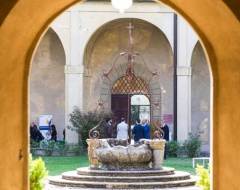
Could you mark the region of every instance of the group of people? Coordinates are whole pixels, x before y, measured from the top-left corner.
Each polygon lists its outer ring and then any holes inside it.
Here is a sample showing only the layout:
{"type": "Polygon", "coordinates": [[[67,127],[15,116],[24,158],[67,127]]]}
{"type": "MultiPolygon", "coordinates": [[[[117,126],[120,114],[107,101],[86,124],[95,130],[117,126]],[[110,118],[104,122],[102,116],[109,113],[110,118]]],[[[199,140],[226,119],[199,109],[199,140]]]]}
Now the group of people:
{"type": "MultiPolygon", "coordinates": [[[[31,122],[30,125],[30,139],[34,140],[35,141],[39,142],[44,139],[44,137],[42,133],[40,131],[37,126],[34,122],[31,122]]],[[[49,131],[50,139],[48,140],[54,140],[56,143],[57,139],[57,132],[56,127],[53,123],[51,126],[51,130],[49,131]]]]}
{"type": "MultiPolygon", "coordinates": [[[[134,144],[138,144],[140,139],[150,139],[150,126],[146,118],[141,121],[138,117],[138,119],[136,119],[136,124],[133,128],[131,132],[132,135],[134,135],[134,144]]],[[[129,127],[127,123],[125,122],[125,118],[121,118],[121,122],[117,125],[117,134],[116,138],[118,139],[122,139],[126,140],[129,139],[129,135],[128,130],[129,132],[129,127]]],[[[106,121],[106,123],[104,127],[104,132],[105,138],[113,138],[112,120],[111,118],[107,118],[106,121]]],[[[169,128],[167,124],[166,124],[164,120],[161,120],[160,125],[161,123],[161,128],[164,132],[164,136],[163,139],[166,139],[164,140],[169,141],[169,128]]],[[[164,157],[165,160],[166,158],[166,149],[167,143],[165,146],[164,157]]]]}
{"type": "Polygon", "coordinates": [[[34,122],[31,122],[30,127],[30,139],[34,140],[35,141],[39,142],[44,139],[43,135],[42,134],[39,130],[37,126],[34,122]]]}
{"type": "Polygon", "coordinates": [[[142,122],[141,122],[140,118],[136,119],[136,125],[134,126],[132,130],[132,134],[134,135],[134,142],[135,144],[139,143],[139,140],[142,139],[150,139],[150,126],[147,121],[147,119],[143,119],[142,122]]]}

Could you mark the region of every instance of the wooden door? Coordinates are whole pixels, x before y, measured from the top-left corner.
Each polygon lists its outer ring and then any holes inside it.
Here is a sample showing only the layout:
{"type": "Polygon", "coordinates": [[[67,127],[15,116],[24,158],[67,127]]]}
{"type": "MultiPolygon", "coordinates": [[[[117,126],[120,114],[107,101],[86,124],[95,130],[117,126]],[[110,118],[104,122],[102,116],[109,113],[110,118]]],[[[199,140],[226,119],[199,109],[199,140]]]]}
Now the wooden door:
{"type": "MultiPolygon", "coordinates": [[[[130,120],[129,116],[130,108],[130,103],[129,99],[130,95],[126,94],[112,94],[111,99],[111,109],[114,114],[115,118],[116,116],[116,121],[113,122],[117,122],[117,125],[120,122],[121,118],[125,118],[126,122],[129,126],[129,130],[128,133],[130,138],[130,120]]],[[[129,137],[129,141],[130,143],[130,139],[129,137]]]]}
{"type": "Polygon", "coordinates": [[[115,122],[119,123],[121,119],[121,118],[125,118],[126,119],[126,123],[128,123],[129,119],[128,120],[129,114],[129,106],[128,95],[126,94],[112,94],[111,101],[111,109],[113,112],[115,116],[117,121],[115,122]]]}

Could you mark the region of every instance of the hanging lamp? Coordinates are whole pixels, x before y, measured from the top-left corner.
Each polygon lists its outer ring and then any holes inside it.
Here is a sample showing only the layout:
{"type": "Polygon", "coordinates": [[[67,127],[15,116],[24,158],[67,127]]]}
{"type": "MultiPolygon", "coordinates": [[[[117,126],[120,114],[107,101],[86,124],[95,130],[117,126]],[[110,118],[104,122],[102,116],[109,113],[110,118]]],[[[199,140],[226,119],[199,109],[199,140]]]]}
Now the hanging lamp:
{"type": "Polygon", "coordinates": [[[120,13],[124,13],[124,10],[130,8],[132,4],[132,0],[111,0],[112,6],[117,9],[118,9],[120,13]]]}

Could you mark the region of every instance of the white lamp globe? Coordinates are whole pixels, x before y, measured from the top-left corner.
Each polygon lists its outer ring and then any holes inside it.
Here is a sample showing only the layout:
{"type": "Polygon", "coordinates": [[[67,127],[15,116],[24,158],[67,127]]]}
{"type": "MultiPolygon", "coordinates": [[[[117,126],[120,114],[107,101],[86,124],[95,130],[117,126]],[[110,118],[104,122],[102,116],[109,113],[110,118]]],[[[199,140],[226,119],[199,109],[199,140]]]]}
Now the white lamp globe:
{"type": "Polygon", "coordinates": [[[132,0],[111,0],[113,7],[119,10],[121,14],[122,13],[123,13],[125,9],[126,9],[130,8],[132,4],[132,0]]]}

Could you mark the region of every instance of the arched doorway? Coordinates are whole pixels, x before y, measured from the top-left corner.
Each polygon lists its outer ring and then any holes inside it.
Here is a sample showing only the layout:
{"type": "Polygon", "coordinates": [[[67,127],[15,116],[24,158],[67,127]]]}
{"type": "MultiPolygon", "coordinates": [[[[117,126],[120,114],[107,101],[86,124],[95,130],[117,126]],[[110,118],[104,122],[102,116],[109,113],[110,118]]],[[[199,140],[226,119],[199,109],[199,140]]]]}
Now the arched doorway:
{"type": "MultiPolygon", "coordinates": [[[[130,126],[135,124],[134,118],[140,118],[140,116],[144,117],[144,119],[147,115],[149,117],[145,119],[150,119],[151,117],[151,111],[150,107],[151,103],[151,92],[149,86],[145,80],[138,76],[134,75],[132,79],[131,80],[127,80],[125,76],[124,76],[120,78],[113,84],[111,94],[111,109],[113,112],[118,123],[121,119],[122,118],[126,118],[126,124],[127,122],[130,126]],[[137,103],[137,99],[139,100],[137,103]],[[147,97],[148,101],[146,99],[147,97]]],[[[130,133],[131,127],[129,127],[129,135],[130,137],[130,133]]]]}

